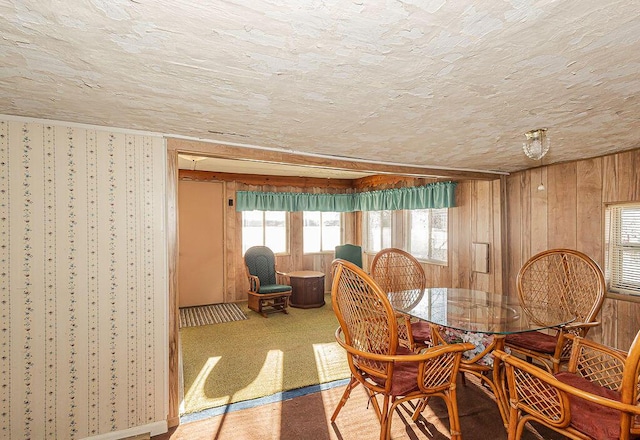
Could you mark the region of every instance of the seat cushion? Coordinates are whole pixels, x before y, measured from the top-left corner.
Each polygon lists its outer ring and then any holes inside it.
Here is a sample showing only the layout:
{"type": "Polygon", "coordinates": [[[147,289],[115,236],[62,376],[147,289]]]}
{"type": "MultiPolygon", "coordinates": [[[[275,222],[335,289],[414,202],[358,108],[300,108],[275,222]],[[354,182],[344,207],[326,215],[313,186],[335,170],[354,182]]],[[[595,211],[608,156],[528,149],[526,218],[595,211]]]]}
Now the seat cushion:
{"type": "Polygon", "coordinates": [[[507,335],[505,339],[506,344],[542,353],[554,354],[557,343],[557,337],[536,331],[534,332],[527,332],[511,334],[507,335]]]}
{"type": "Polygon", "coordinates": [[[421,321],[411,323],[411,330],[413,338],[416,343],[427,343],[431,342],[431,326],[427,322],[421,321]]]}
{"type": "MultiPolygon", "coordinates": [[[[393,370],[392,383],[390,394],[394,396],[404,396],[419,389],[417,381],[418,371],[418,362],[396,362],[393,370]]],[[[398,347],[396,354],[399,355],[413,355],[416,354],[406,347],[398,347]]],[[[377,378],[371,377],[379,386],[384,386],[384,381],[377,378]]]]}
{"type": "Polygon", "coordinates": [[[282,292],[287,292],[292,290],[291,286],[285,285],[275,284],[272,284],[268,285],[261,285],[259,290],[258,293],[263,294],[277,293],[282,292]]]}
{"type": "MultiPolygon", "coordinates": [[[[569,394],[569,398],[571,411],[571,418],[570,425],[579,431],[584,433],[595,439],[608,440],[617,440],[620,436],[620,411],[605,407],[573,395],[569,394]]],[[[575,388],[603,397],[613,400],[620,400],[620,393],[592,382],[576,374],[565,372],[561,372],[554,375],[560,381],[575,388]]]]}

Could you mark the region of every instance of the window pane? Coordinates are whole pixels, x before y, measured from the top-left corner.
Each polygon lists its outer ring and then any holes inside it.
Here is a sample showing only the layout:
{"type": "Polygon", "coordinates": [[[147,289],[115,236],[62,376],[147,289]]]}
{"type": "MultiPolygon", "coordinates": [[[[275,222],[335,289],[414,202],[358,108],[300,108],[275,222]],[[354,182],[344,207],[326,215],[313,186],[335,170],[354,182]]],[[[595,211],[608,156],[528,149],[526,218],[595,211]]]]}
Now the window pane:
{"type": "Polygon", "coordinates": [[[613,205],[607,209],[606,222],[608,229],[608,235],[606,241],[608,248],[607,257],[605,261],[605,270],[610,290],[615,292],[629,294],[640,294],[640,205],[613,205]]]}
{"type": "Polygon", "coordinates": [[[341,214],[334,212],[303,212],[303,253],[312,253],[332,251],[341,243],[341,214]]]}
{"type": "Polygon", "coordinates": [[[436,261],[447,262],[448,232],[448,213],[447,209],[432,209],[430,212],[430,236],[431,234],[430,244],[431,248],[430,253],[430,259],[436,261]]]}
{"type": "Polygon", "coordinates": [[[381,211],[382,220],[381,218],[382,226],[382,233],[381,242],[382,248],[386,248],[391,247],[392,220],[391,211],[381,211]]]}
{"type": "Polygon", "coordinates": [[[371,211],[366,213],[365,219],[366,217],[367,241],[367,250],[374,252],[377,252],[381,250],[381,244],[380,240],[381,234],[381,212],[371,211]]]}
{"type": "Polygon", "coordinates": [[[308,253],[321,252],[321,212],[303,212],[303,252],[308,253]]]}
{"type": "Polygon", "coordinates": [[[263,245],[263,211],[244,211],[242,214],[242,241],[243,255],[246,251],[246,250],[253,246],[263,245]]]}
{"type": "Polygon", "coordinates": [[[287,251],[287,237],[286,216],[286,212],[265,211],[265,226],[264,230],[265,238],[265,246],[269,247],[274,253],[283,253],[287,251]]]}
{"type": "Polygon", "coordinates": [[[409,219],[410,241],[406,247],[411,254],[418,259],[429,260],[429,214],[428,210],[413,210],[409,212],[409,219]]]}
{"type": "Polygon", "coordinates": [[[408,217],[407,226],[410,230],[409,241],[406,246],[410,253],[419,259],[441,262],[447,262],[447,243],[448,239],[447,216],[447,209],[425,209],[421,210],[414,210],[408,211],[408,217]]]}
{"type": "Polygon", "coordinates": [[[322,212],[322,251],[329,251],[334,250],[337,245],[341,244],[341,214],[336,212],[322,212]]]}
{"type": "Polygon", "coordinates": [[[275,253],[282,253],[287,251],[287,233],[286,212],[243,211],[242,216],[242,242],[243,254],[249,248],[253,246],[267,246],[275,253]]]}

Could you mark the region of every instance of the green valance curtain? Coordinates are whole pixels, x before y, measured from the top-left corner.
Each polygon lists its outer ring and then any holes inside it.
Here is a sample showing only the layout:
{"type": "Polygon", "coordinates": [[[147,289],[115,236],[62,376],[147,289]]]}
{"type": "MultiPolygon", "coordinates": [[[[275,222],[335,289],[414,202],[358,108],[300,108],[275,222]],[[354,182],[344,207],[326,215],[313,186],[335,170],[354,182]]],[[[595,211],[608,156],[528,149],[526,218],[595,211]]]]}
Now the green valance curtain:
{"type": "Polygon", "coordinates": [[[416,209],[448,208],[455,206],[455,192],[456,182],[439,182],[423,186],[363,192],[346,194],[326,194],[279,192],[237,191],[236,196],[236,211],[243,211],[257,210],[262,211],[313,211],[336,212],[370,211],[391,210],[416,209]]]}

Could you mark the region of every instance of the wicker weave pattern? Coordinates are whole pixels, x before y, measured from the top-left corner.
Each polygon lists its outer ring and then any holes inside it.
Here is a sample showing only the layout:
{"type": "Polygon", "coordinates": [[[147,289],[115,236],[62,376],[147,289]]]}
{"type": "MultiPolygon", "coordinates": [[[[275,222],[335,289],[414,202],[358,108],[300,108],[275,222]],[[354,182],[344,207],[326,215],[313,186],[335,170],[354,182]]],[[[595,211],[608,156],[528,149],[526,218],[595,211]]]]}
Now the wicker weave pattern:
{"type": "Polygon", "coordinates": [[[563,420],[562,416],[563,412],[561,396],[559,390],[547,384],[524,370],[514,369],[516,389],[518,397],[518,406],[527,412],[535,414],[551,423],[558,424],[562,424],[563,420]]]}
{"type": "Polygon", "coordinates": [[[576,346],[574,355],[574,363],[568,367],[572,370],[576,372],[585,378],[600,385],[616,391],[620,390],[622,384],[626,354],[609,348],[604,349],[598,345],[584,344],[580,344],[576,346]]]}
{"type": "MultiPolygon", "coordinates": [[[[383,291],[394,298],[394,304],[404,303],[409,306],[420,299],[426,286],[426,278],[424,270],[418,261],[410,254],[400,249],[394,248],[386,248],[377,253],[372,262],[371,269],[371,275],[383,291]]],[[[406,315],[398,314],[398,332],[400,344],[414,350],[418,346],[427,345],[427,341],[414,341],[410,328],[411,319],[406,315]]]]}
{"type": "Polygon", "coordinates": [[[600,308],[603,296],[603,286],[601,282],[601,270],[589,257],[576,251],[564,249],[543,252],[533,257],[522,268],[518,277],[518,292],[521,302],[525,307],[525,313],[537,324],[546,325],[569,318],[582,322],[592,322],[600,308]]]}
{"type": "MultiPolygon", "coordinates": [[[[578,425],[571,425],[571,416],[581,409],[569,405],[569,394],[602,406],[603,410],[608,408],[620,411],[620,439],[636,438],[640,433],[640,407],[638,398],[640,362],[640,333],[639,331],[627,354],[572,334],[562,336],[571,340],[573,349],[566,372],[578,375],[598,385],[619,392],[619,399],[611,400],[572,386],[557,379],[547,371],[499,350],[494,353],[505,365],[511,403],[509,426],[509,439],[517,440],[521,437],[524,425],[528,420],[534,420],[544,424],[573,439],[590,439],[589,433],[578,431],[578,425]]],[[[597,418],[598,414],[594,412],[593,417],[597,418]]]]}
{"type": "Polygon", "coordinates": [[[332,304],[340,325],[336,335],[338,343],[346,350],[351,372],[351,379],[331,418],[332,423],[348,399],[352,389],[359,384],[364,386],[381,423],[381,439],[389,439],[392,415],[399,404],[412,399],[421,399],[414,414],[414,421],[425,406],[427,397],[436,396],[443,398],[447,404],[452,439],[460,440],[460,430],[454,379],[459,369],[461,356],[464,351],[473,348],[473,344],[454,344],[428,348],[419,353],[398,354],[398,337],[396,316],[386,295],[372,278],[353,263],[338,259],[332,263],[333,282],[332,287],[332,304]]]}
{"type": "Polygon", "coordinates": [[[426,277],[423,269],[419,262],[412,256],[406,252],[395,248],[388,248],[381,251],[375,256],[371,266],[371,275],[385,293],[394,292],[413,291],[422,292],[426,286],[426,277]]]}
{"type": "MultiPolygon", "coordinates": [[[[358,350],[370,353],[386,355],[395,354],[397,346],[397,333],[393,334],[393,329],[389,327],[387,317],[387,310],[379,299],[371,285],[366,283],[358,274],[351,269],[346,267],[342,272],[337,282],[337,298],[339,309],[343,317],[346,328],[345,335],[349,336],[346,342],[358,350]]],[[[355,356],[354,362],[358,368],[366,369],[371,374],[381,377],[385,377],[387,372],[385,363],[355,356]]]]}
{"type": "Polygon", "coordinates": [[[425,370],[424,374],[423,389],[432,392],[448,387],[455,380],[452,374],[456,360],[459,355],[457,352],[450,352],[439,356],[424,363],[425,370]]]}
{"type": "MultiPolygon", "coordinates": [[[[592,326],[597,325],[596,318],[604,300],[605,290],[605,280],[600,267],[588,256],[578,251],[569,249],[552,249],[535,255],[528,260],[519,271],[516,283],[520,302],[526,315],[534,323],[545,326],[558,322],[572,320],[568,325],[556,331],[559,336],[560,331],[569,334],[584,337],[592,326]]],[[[570,358],[571,343],[561,343],[560,337],[554,352],[550,354],[536,351],[533,347],[521,347],[510,343],[507,337],[507,346],[537,360],[551,371],[559,371],[561,363],[565,362],[570,358]]]]}

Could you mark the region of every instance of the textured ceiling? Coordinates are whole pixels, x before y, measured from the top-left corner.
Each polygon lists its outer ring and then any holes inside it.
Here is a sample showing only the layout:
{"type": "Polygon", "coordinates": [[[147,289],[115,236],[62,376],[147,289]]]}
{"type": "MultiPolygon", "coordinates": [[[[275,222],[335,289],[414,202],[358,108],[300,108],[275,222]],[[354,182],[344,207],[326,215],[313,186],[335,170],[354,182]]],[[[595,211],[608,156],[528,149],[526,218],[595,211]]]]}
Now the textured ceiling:
{"type": "Polygon", "coordinates": [[[69,0],[65,1],[1,0],[0,5],[0,113],[141,130],[220,142],[405,164],[480,170],[514,171],[538,165],[521,152],[524,131],[547,126],[552,145],[544,163],[572,160],[640,147],[637,131],[640,119],[640,1],[566,0],[559,1],[499,0],[240,0],[207,2],[198,0],[69,0]]]}

